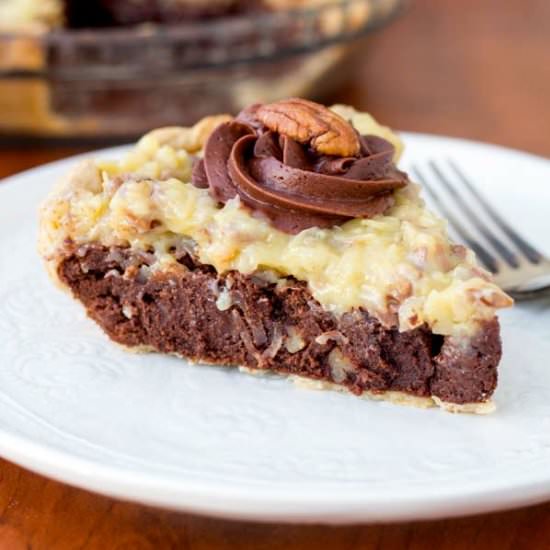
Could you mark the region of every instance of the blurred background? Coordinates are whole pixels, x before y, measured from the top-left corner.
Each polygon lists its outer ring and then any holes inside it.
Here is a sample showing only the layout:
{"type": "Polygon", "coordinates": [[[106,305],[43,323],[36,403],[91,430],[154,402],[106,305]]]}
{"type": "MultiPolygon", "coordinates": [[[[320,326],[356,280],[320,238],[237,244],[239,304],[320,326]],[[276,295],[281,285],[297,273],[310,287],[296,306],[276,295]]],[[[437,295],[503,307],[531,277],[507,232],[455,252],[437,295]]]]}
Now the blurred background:
{"type": "Polygon", "coordinates": [[[549,156],[550,144],[544,121],[550,119],[550,66],[547,60],[550,8],[548,0],[508,0],[496,3],[471,0],[147,0],[0,0],[0,177],[41,162],[100,146],[130,141],[155,126],[191,124],[206,114],[237,111],[247,104],[298,95],[328,103],[343,102],[368,111],[383,122],[399,129],[452,135],[490,141],[549,156]]]}
{"type": "MultiPolygon", "coordinates": [[[[0,178],[39,164],[114,143],[130,141],[155,126],[189,124],[207,114],[226,111],[234,113],[248,103],[299,94],[328,103],[347,103],[372,113],[379,121],[398,129],[479,139],[550,157],[550,0],[0,0],[0,178]]],[[[85,547],[89,531],[119,547],[155,547],[164,534],[176,548],[195,540],[197,546],[219,548],[244,534],[258,541],[261,548],[322,548],[340,543],[342,547],[441,548],[470,548],[474,539],[478,548],[547,548],[550,519],[548,506],[462,520],[375,527],[362,533],[355,528],[252,526],[206,518],[182,519],[182,515],[119,502],[62,485],[1,461],[0,548],[26,548],[17,530],[33,534],[33,548],[74,548],[78,540],[85,547]],[[141,535],[152,543],[141,545],[141,535]]]]}

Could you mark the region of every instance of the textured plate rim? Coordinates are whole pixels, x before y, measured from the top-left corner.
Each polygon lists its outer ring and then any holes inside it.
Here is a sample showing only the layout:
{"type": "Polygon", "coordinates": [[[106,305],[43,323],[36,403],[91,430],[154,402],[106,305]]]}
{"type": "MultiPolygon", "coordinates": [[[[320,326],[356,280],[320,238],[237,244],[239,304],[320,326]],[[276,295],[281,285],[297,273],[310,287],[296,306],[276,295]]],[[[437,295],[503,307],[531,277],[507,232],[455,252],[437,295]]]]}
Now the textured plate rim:
{"type": "Polygon", "coordinates": [[[379,492],[371,495],[356,490],[343,492],[336,487],[328,492],[326,486],[317,492],[309,485],[302,489],[297,484],[292,492],[269,485],[268,492],[263,485],[244,486],[239,484],[221,486],[216,483],[194,482],[188,479],[176,484],[173,479],[132,473],[77,457],[11,434],[0,428],[0,453],[4,458],[39,474],[76,487],[123,500],[175,510],[231,519],[296,523],[314,523],[347,524],[357,522],[384,522],[443,518],[488,512],[535,504],[547,500],[550,495],[550,474],[544,481],[538,476],[526,475],[522,483],[508,486],[503,482],[500,487],[472,487],[467,490],[462,487],[454,491],[441,492],[435,489],[424,492],[422,496],[402,494],[399,499],[379,492]]]}

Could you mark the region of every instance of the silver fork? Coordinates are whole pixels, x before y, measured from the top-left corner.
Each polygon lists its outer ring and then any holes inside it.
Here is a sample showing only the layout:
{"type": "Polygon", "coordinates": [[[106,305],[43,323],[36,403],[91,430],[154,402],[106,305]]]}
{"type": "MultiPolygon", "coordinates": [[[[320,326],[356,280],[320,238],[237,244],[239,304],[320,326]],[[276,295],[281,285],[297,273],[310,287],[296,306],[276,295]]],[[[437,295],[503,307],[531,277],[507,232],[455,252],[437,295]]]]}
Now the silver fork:
{"type": "Polygon", "coordinates": [[[444,171],[435,161],[431,160],[421,170],[418,165],[411,165],[411,172],[418,182],[421,183],[437,207],[463,242],[475,252],[480,262],[494,274],[496,283],[517,300],[539,297],[550,293],[550,259],[546,257],[514,230],[481,194],[454,161],[447,160],[448,170],[444,171]],[[483,216],[492,221],[493,228],[476,213],[466,199],[466,194],[475,199],[483,216]],[[466,226],[454,213],[461,212],[463,218],[472,225],[466,226]],[[444,193],[448,195],[448,200],[442,199],[444,193]],[[429,181],[438,182],[437,188],[429,181]],[[447,206],[448,202],[453,205],[452,210],[447,206]],[[447,176],[452,171],[453,177],[447,176]]]}

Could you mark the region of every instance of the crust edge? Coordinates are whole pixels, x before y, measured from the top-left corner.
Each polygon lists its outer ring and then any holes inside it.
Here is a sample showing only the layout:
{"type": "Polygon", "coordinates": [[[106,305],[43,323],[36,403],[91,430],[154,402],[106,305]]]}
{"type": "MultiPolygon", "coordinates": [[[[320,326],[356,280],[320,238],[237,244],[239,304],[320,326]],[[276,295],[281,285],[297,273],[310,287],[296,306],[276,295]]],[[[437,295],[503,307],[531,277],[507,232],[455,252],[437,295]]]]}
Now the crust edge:
{"type": "MultiPolygon", "coordinates": [[[[378,393],[366,390],[358,397],[363,400],[385,401],[394,404],[425,409],[438,407],[447,412],[458,414],[486,415],[492,413],[497,409],[494,401],[490,399],[485,401],[460,404],[444,401],[436,396],[422,397],[416,396],[400,391],[387,391],[378,393]]],[[[238,366],[239,371],[254,376],[273,376],[286,378],[298,388],[320,391],[329,390],[354,395],[346,388],[334,383],[319,380],[315,380],[296,375],[288,375],[261,369],[255,369],[243,366],[238,366]]],[[[151,353],[159,353],[154,347],[142,345],[131,347],[118,344],[116,345],[128,352],[140,354],[151,353]]],[[[225,366],[196,362],[177,354],[171,354],[190,363],[211,366],[225,366]]],[[[225,365],[226,368],[234,368],[229,366],[225,365]]]]}

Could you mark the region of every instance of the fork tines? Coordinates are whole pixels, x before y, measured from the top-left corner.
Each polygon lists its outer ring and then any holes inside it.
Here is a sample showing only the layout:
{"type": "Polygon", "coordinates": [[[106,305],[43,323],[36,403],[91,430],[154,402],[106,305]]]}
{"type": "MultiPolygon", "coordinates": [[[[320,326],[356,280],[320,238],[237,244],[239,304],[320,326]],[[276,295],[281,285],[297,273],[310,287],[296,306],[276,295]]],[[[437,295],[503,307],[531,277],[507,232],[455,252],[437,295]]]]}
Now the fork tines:
{"type": "Polygon", "coordinates": [[[461,239],[475,252],[482,264],[496,275],[504,269],[520,269],[524,263],[539,264],[544,258],[541,254],[512,228],[475,187],[455,161],[446,160],[446,169],[431,159],[425,168],[420,169],[417,165],[411,165],[411,173],[423,186],[437,207],[448,220],[450,225],[461,239]],[[448,194],[448,200],[443,199],[444,194],[448,194]],[[447,204],[452,204],[452,208],[448,208],[447,204]],[[437,187],[432,182],[437,183],[437,187]]]}

